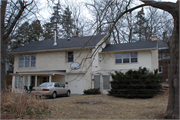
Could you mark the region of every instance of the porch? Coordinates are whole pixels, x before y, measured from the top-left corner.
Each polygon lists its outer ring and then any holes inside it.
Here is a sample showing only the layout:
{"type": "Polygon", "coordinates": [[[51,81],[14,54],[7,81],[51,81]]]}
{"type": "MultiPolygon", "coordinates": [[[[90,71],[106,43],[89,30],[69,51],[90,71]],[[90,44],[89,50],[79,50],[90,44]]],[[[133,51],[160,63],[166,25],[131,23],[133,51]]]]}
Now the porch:
{"type": "Polygon", "coordinates": [[[20,91],[24,90],[24,86],[27,86],[28,89],[31,87],[29,86],[36,87],[45,82],[58,82],[62,84],[65,84],[66,72],[65,70],[52,70],[50,71],[32,71],[18,72],[10,74],[13,75],[12,80],[12,91],[18,92],[22,92],[20,91]]]}

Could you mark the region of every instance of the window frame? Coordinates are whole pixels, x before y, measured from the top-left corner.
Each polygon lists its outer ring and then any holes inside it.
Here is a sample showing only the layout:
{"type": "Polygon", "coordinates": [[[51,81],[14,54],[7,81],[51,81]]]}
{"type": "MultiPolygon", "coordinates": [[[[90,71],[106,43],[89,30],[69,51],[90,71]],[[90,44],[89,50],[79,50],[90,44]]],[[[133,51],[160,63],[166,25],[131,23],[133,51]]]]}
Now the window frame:
{"type": "Polygon", "coordinates": [[[123,53],[123,54],[122,58],[123,56],[122,60],[123,59],[122,63],[131,63],[130,58],[130,53],[123,53]],[[125,60],[128,60],[128,62],[125,62],[125,60]],[[128,57],[124,56],[127,55],[128,55],[128,57]]]}
{"type": "Polygon", "coordinates": [[[19,68],[23,68],[36,67],[36,58],[36,54],[21,54],[20,56],[19,54],[19,68]],[[32,62],[33,60],[34,61],[34,65],[32,67],[32,62]],[[35,56],[35,57],[32,61],[32,58],[33,55],[35,56]]]}
{"type": "Polygon", "coordinates": [[[73,51],[69,51],[67,52],[67,62],[70,63],[74,61],[74,52],[73,51]],[[71,55],[68,54],[71,53],[71,55]],[[72,56],[71,55],[72,55],[72,56]]]}
{"type": "Polygon", "coordinates": [[[133,63],[138,63],[138,52],[125,52],[123,53],[115,53],[115,64],[120,64],[133,63]],[[132,57],[132,53],[136,53],[136,57],[132,57]],[[137,59],[136,62],[131,62],[133,61],[131,60],[136,58],[137,59]],[[118,61],[120,58],[121,62],[122,63],[117,63],[117,59],[118,61]],[[125,59],[128,59],[130,61],[128,62],[124,62],[125,59]],[[121,58],[116,57],[118,56],[116,55],[121,54],[121,58]],[[128,57],[124,57],[127,53],[128,55],[128,57]]]}
{"type": "Polygon", "coordinates": [[[131,63],[137,63],[138,61],[138,54],[137,52],[131,52],[130,55],[130,59],[131,63]],[[132,53],[136,53],[136,57],[133,57],[132,58],[132,53]],[[133,61],[131,60],[136,58],[137,60],[136,62],[131,62],[133,61]]]}
{"type": "Polygon", "coordinates": [[[115,63],[118,64],[122,64],[123,63],[122,58],[122,53],[116,53],[115,56],[115,63]],[[116,55],[121,55],[121,58],[117,58],[116,55]],[[117,60],[120,60],[122,62],[117,63],[117,60]]]}

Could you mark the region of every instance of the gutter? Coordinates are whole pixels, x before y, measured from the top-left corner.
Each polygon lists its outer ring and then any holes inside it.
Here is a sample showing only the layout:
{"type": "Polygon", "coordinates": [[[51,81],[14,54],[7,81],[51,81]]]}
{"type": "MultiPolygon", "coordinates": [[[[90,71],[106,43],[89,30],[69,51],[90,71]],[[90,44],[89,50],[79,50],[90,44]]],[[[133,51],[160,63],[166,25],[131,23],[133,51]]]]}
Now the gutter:
{"type": "MultiPolygon", "coordinates": [[[[52,49],[48,50],[40,50],[34,51],[20,52],[8,52],[8,54],[17,54],[30,53],[44,52],[49,52],[62,51],[69,50],[67,51],[72,50],[80,49],[83,47],[78,47],[74,48],[70,48],[58,49],[54,49],[50,50],[52,49]]],[[[92,47],[86,47],[82,49],[92,49],[96,47],[94,46],[92,47]]]]}
{"type": "Polygon", "coordinates": [[[154,50],[158,48],[147,48],[149,49],[134,49],[126,50],[122,50],[112,51],[102,52],[100,53],[105,53],[116,52],[120,52],[133,51],[140,51],[149,50],[153,50],[154,49],[154,50]]]}

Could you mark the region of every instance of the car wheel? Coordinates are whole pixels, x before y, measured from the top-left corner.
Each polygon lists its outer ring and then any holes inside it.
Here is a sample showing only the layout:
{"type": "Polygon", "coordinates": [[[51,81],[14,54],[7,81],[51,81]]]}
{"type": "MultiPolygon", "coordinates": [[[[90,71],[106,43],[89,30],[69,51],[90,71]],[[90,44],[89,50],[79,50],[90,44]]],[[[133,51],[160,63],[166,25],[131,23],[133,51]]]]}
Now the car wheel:
{"type": "Polygon", "coordinates": [[[70,95],[70,91],[67,91],[66,96],[69,97],[70,95]]]}
{"type": "Polygon", "coordinates": [[[57,95],[55,91],[54,93],[53,91],[52,98],[55,99],[57,95]]]}

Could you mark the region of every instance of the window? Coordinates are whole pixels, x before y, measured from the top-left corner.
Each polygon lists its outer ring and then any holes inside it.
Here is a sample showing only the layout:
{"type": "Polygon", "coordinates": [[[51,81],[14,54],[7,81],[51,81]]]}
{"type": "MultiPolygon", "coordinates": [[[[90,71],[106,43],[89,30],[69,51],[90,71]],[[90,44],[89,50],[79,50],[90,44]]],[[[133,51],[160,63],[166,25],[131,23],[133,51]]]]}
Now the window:
{"type": "Polygon", "coordinates": [[[68,62],[73,62],[73,52],[68,52],[68,62]]]}
{"type": "Polygon", "coordinates": [[[24,55],[20,55],[19,58],[19,67],[23,67],[24,63],[24,55]]]}
{"type": "Polygon", "coordinates": [[[110,76],[103,76],[103,89],[110,89],[110,76]]]}
{"type": "Polygon", "coordinates": [[[27,55],[20,55],[19,58],[19,67],[35,67],[36,63],[36,54],[30,54],[32,55],[29,54],[27,55]]]}
{"type": "Polygon", "coordinates": [[[19,76],[15,76],[15,88],[20,88],[21,86],[21,77],[19,76]]]}
{"type": "Polygon", "coordinates": [[[115,63],[134,63],[138,62],[137,53],[138,52],[134,52],[130,53],[121,53],[115,54],[115,63]]]}
{"type": "Polygon", "coordinates": [[[116,63],[122,63],[122,54],[116,54],[115,53],[116,63]]]}
{"type": "Polygon", "coordinates": [[[123,53],[123,63],[129,63],[130,62],[129,59],[129,53],[123,53]]]}
{"type": "Polygon", "coordinates": [[[24,79],[24,85],[27,86],[28,86],[28,76],[25,76],[24,79]]]}
{"type": "Polygon", "coordinates": [[[133,52],[132,54],[131,52],[131,63],[138,62],[137,59],[138,61],[137,56],[137,52],[133,52]]]}
{"type": "Polygon", "coordinates": [[[36,63],[36,54],[31,54],[31,67],[35,67],[36,63]]]}
{"type": "Polygon", "coordinates": [[[162,73],[162,66],[159,66],[159,73],[162,73]]]}
{"type": "Polygon", "coordinates": [[[25,55],[25,67],[29,67],[30,61],[30,55],[25,55]]]}

